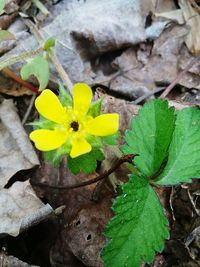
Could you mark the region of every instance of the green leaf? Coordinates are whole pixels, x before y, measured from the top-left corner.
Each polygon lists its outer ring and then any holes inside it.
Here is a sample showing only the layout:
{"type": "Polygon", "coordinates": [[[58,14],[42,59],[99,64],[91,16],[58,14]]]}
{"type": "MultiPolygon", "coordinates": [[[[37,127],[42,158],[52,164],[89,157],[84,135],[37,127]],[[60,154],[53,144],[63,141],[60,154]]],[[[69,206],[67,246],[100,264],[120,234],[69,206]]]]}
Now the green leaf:
{"type": "Polygon", "coordinates": [[[15,40],[15,36],[11,33],[5,30],[0,30],[0,41],[11,40],[15,40]]]}
{"type": "Polygon", "coordinates": [[[97,166],[97,160],[101,161],[104,160],[104,155],[101,150],[95,150],[95,149],[88,153],[72,159],[69,155],[68,160],[68,166],[70,170],[73,174],[77,174],[82,171],[87,174],[89,174],[95,171],[97,166]]]}
{"type": "Polygon", "coordinates": [[[110,146],[117,145],[118,143],[117,139],[119,136],[119,132],[118,130],[115,134],[108,136],[103,137],[101,138],[103,142],[103,144],[108,145],[112,145],[110,146]]]}
{"type": "Polygon", "coordinates": [[[168,223],[158,198],[145,177],[134,175],[130,175],[130,180],[122,186],[123,194],[115,199],[113,206],[113,210],[116,214],[114,218],[111,219],[106,228],[105,233],[106,237],[109,239],[107,246],[103,249],[102,256],[105,264],[104,267],[139,267],[142,262],[149,263],[153,260],[155,253],[162,251],[165,239],[169,238],[168,228],[167,227],[168,223]]]}
{"type": "Polygon", "coordinates": [[[200,178],[200,113],[199,109],[195,107],[190,107],[177,112],[177,116],[175,129],[173,134],[172,141],[170,146],[169,151],[168,161],[162,173],[158,179],[157,184],[162,185],[171,185],[176,184],[182,182],[190,182],[192,178],[200,178]]]}
{"type": "Polygon", "coordinates": [[[48,51],[52,49],[50,48],[53,48],[56,44],[56,40],[54,38],[50,38],[48,39],[47,39],[44,45],[44,50],[48,51]]]}
{"type": "Polygon", "coordinates": [[[101,98],[96,101],[92,102],[92,103],[89,109],[88,114],[89,115],[93,117],[97,117],[99,114],[100,116],[102,104],[103,98],[101,98]]]}
{"type": "Polygon", "coordinates": [[[61,83],[59,86],[59,99],[63,106],[67,107],[68,106],[72,106],[72,99],[71,97],[65,89],[61,83]]]}
{"type": "Polygon", "coordinates": [[[69,144],[65,144],[63,145],[59,148],[58,149],[46,152],[44,152],[44,157],[45,161],[47,161],[51,163],[54,167],[59,167],[59,165],[64,155],[65,155],[69,154],[71,147],[69,144]]]}
{"type": "Polygon", "coordinates": [[[28,124],[28,125],[32,125],[34,128],[35,129],[47,129],[51,130],[56,129],[54,128],[58,125],[56,123],[48,120],[40,115],[39,120],[29,123],[28,124]]]}
{"type": "Polygon", "coordinates": [[[5,0],[0,0],[0,15],[5,11],[3,10],[5,5],[5,0]]]}
{"type": "Polygon", "coordinates": [[[164,159],[166,158],[172,135],[174,129],[174,125],[175,117],[173,108],[169,108],[167,102],[160,99],[154,100],[147,103],[140,110],[138,115],[132,119],[131,126],[131,130],[126,131],[125,138],[126,144],[120,147],[122,151],[125,155],[128,154],[138,154],[140,155],[133,160],[136,166],[141,172],[147,176],[151,176],[156,173],[159,169],[164,159]]]}
{"type": "Polygon", "coordinates": [[[43,57],[41,56],[37,56],[25,65],[22,68],[20,73],[23,80],[27,80],[28,79],[30,75],[34,75],[38,80],[40,84],[39,91],[40,89],[40,91],[45,89],[48,83],[49,77],[49,68],[47,60],[43,57]]]}

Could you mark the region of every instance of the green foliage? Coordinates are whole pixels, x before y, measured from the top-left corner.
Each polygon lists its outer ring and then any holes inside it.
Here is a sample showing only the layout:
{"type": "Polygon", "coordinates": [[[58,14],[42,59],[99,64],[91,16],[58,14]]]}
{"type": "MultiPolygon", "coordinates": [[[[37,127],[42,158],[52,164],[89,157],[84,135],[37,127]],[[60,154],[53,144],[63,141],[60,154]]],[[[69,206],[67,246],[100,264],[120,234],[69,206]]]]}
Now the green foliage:
{"type": "Polygon", "coordinates": [[[28,79],[30,75],[34,75],[37,79],[38,80],[40,85],[39,89],[40,91],[45,89],[48,83],[49,77],[49,68],[47,60],[43,57],[41,56],[37,56],[25,65],[22,68],[20,73],[23,80],[27,80],[28,79]]]}
{"type": "Polygon", "coordinates": [[[46,152],[44,152],[44,159],[52,164],[53,164],[54,167],[59,167],[59,165],[63,157],[64,156],[68,154],[69,154],[71,147],[70,145],[66,144],[63,145],[59,148],[58,149],[46,152]]]}
{"type": "Polygon", "coordinates": [[[66,89],[64,88],[62,84],[60,84],[59,89],[59,99],[63,106],[67,107],[68,106],[72,106],[72,100],[71,96],[67,93],[66,89]]]}
{"type": "Polygon", "coordinates": [[[117,131],[114,135],[106,136],[101,138],[104,145],[111,145],[111,146],[119,144],[118,143],[117,139],[119,136],[119,131],[117,131]]]}
{"type": "Polygon", "coordinates": [[[44,45],[44,50],[48,51],[52,49],[50,48],[53,48],[56,44],[56,40],[54,38],[50,38],[48,39],[47,39],[44,45]]]}
{"type": "Polygon", "coordinates": [[[89,115],[93,117],[98,117],[96,116],[100,115],[101,112],[102,104],[103,99],[102,98],[98,99],[99,100],[93,102],[90,107],[88,112],[88,116],[89,115]]]}
{"type": "Polygon", "coordinates": [[[162,206],[161,206],[158,198],[145,177],[137,175],[130,175],[128,183],[124,184],[122,188],[123,192],[121,196],[117,197],[113,204],[113,210],[116,215],[108,224],[105,231],[106,236],[109,240],[107,246],[103,249],[102,256],[106,267],[139,267],[142,262],[148,263],[152,262],[156,251],[162,251],[163,247],[163,240],[169,237],[168,229],[167,227],[168,223],[166,218],[164,215],[162,206]]]}
{"type": "Polygon", "coordinates": [[[145,176],[151,176],[157,172],[160,168],[161,164],[166,157],[171,140],[174,127],[175,116],[173,108],[169,108],[167,101],[160,100],[151,101],[144,105],[140,110],[138,116],[133,118],[131,124],[131,130],[126,131],[125,138],[126,144],[120,147],[122,151],[125,155],[128,154],[138,154],[140,155],[133,160],[136,166],[145,176]]]}
{"type": "Polygon", "coordinates": [[[0,0],[0,15],[4,12],[5,0],[0,0]]]}
{"type": "Polygon", "coordinates": [[[53,122],[48,120],[40,115],[39,120],[29,123],[28,124],[28,125],[32,125],[34,128],[35,129],[46,129],[53,130],[56,126],[57,124],[53,122]]]}
{"type": "Polygon", "coordinates": [[[190,182],[192,178],[200,178],[200,113],[199,109],[195,107],[191,107],[177,112],[176,124],[171,143],[169,150],[169,154],[167,163],[162,173],[158,178],[157,184],[162,185],[173,185],[182,182],[190,182]]]}
{"type": "Polygon", "coordinates": [[[14,40],[15,38],[15,36],[11,33],[5,30],[0,30],[0,41],[10,40],[14,40]]]}
{"type": "Polygon", "coordinates": [[[161,207],[156,195],[148,182],[149,179],[158,185],[172,185],[183,182],[190,182],[192,178],[200,178],[200,112],[198,108],[194,107],[184,109],[175,113],[173,109],[168,107],[167,102],[162,100],[156,100],[146,103],[137,116],[132,120],[131,129],[125,133],[125,138],[126,144],[121,147],[121,149],[125,155],[138,153],[140,155],[134,159],[134,163],[139,171],[139,174],[131,175],[129,182],[123,186],[123,194],[114,201],[113,208],[115,216],[108,224],[105,233],[109,240],[107,246],[104,248],[102,256],[105,263],[105,267],[139,267],[142,262],[149,263],[153,260],[154,255],[156,251],[161,251],[163,247],[163,240],[168,238],[167,221],[164,215],[161,207]]]}
{"type": "Polygon", "coordinates": [[[82,171],[87,174],[89,174],[95,171],[97,166],[97,162],[98,160],[100,161],[104,160],[104,155],[101,150],[93,149],[92,151],[88,153],[72,159],[69,155],[68,158],[68,166],[70,170],[73,174],[77,174],[82,171]]]}

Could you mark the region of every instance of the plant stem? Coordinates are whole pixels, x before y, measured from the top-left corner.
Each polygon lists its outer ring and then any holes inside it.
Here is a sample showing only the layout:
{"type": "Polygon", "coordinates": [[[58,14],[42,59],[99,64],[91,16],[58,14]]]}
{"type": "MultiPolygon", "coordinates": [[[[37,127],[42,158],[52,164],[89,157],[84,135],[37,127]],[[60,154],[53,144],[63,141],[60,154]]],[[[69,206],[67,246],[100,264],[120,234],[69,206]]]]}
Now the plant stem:
{"type": "Polygon", "coordinates": [[[102,174],[93,179],[85,181],[80,183],[64,186],[57,186],[41,183],[36,183],[32,182],[33,185],[37,186],[48,187],[54,189],[62,190],[66,190],[78,188],[85,186],[90,185],[99,181],[102,180],[107,177],[112,173],[117,170],[120,166],[122,164],[126,162],[127,162],[131,163],[133,158],[136,156],[138,156],[138,154],[131,154],[124,156],[118,159],[115,163],[113,167],[112,167],[107,171],[106,171],[102,174]]]}
{"type": "MultiPolygon", "coordinates": [[[[72,96],[72,93],[73,85],[69,77],[69,76],[62,66],[60,62],[55,54],[51,49],[48,53],[49,56],[61,78],[65,86],[69,91],[72,96]]],[[[34,35],[38,42],[43,46],[45,42],[45,41],[35,25],[29,20],[24,21],[34,35]]]]}
{"type": "Polygon", "coordinates": [[[25,87],[38,94],[38,89],[28,82],[27,82],[23,80],[9,69],[6,66],[4,69],[3,67],[3,72],[6,74],[15,81],[25,87]]]}
{"type": "Polygon", "coordinates": [[[39,48],[34,51],[30,51],[19,54],[21,55],[13,56],[14,57],[9,56],[9,57],[0,62],[0,70],[1,70],[6,67],[15,63],[19,62],[19,61],[28,59],[35,56],[36,55],[42,52],[43,50],[43,48],[41,47],[39,48]]]}

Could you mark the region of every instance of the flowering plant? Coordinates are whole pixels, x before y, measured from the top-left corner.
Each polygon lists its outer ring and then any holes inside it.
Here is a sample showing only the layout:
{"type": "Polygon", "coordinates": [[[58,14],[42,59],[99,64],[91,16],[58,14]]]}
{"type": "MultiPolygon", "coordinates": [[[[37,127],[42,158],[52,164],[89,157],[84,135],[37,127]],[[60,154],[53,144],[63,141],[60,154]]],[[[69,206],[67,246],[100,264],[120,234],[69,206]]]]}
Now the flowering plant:
{"type": "MultiPolygon", "coordinates": [[[[107,114],[102,114],[100,113],[102,101],[97,101],[91,106],[92,94],[92,90],[88,85],[81,83],[74,84],[73,93],[73,101],[63,88],[60,91],[60,100],[50,89],[46,89],[36,98],[35,105],[37,110],[41,116],[38,122],[32,123],[37,127],[30,135],[30,139],[34,142],[37,149],[43,151],[53,151],[53,154],[59,154],[59,161],[63,155],[68,155],[71,159],[71,160],[89,153],[94,149],[100,149],[104,146],[103,137],[111,136],[117,133],[119,125],[119,116],[117,113],[107,114]]],[[[93,152],[91,156],[95,156],[93,152]]]]}

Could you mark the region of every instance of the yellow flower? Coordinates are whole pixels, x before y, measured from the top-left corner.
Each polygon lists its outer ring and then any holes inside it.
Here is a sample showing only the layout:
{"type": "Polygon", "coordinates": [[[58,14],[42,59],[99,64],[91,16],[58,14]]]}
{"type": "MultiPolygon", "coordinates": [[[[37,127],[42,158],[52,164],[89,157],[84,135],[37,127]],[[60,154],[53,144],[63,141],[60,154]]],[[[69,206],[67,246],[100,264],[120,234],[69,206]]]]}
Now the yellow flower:
{"type": "Polygon", "coordinates": [[[49,89],[44,90],[36,100],[35,103],[36,108],[43,117],[55,123],[55,126],[53,130],[43,129],[34,130],[30,135],[30,139],[35,143],[36,148],[42,151],[48,151],[57,149],[66,143],[71,145],[70,156],[74,158],[89,152],[93,149],[87,139],[91,135],[100,137],[112,135],[117,132],[119,125],[119,115],[115,113],[109,114],[103,114],[94,118],[87,114],[92,100],[92,89],[87,85],[82,83],[74,84],[73,95],[73,106],[63,107],[57,96],[49,89]]]}

